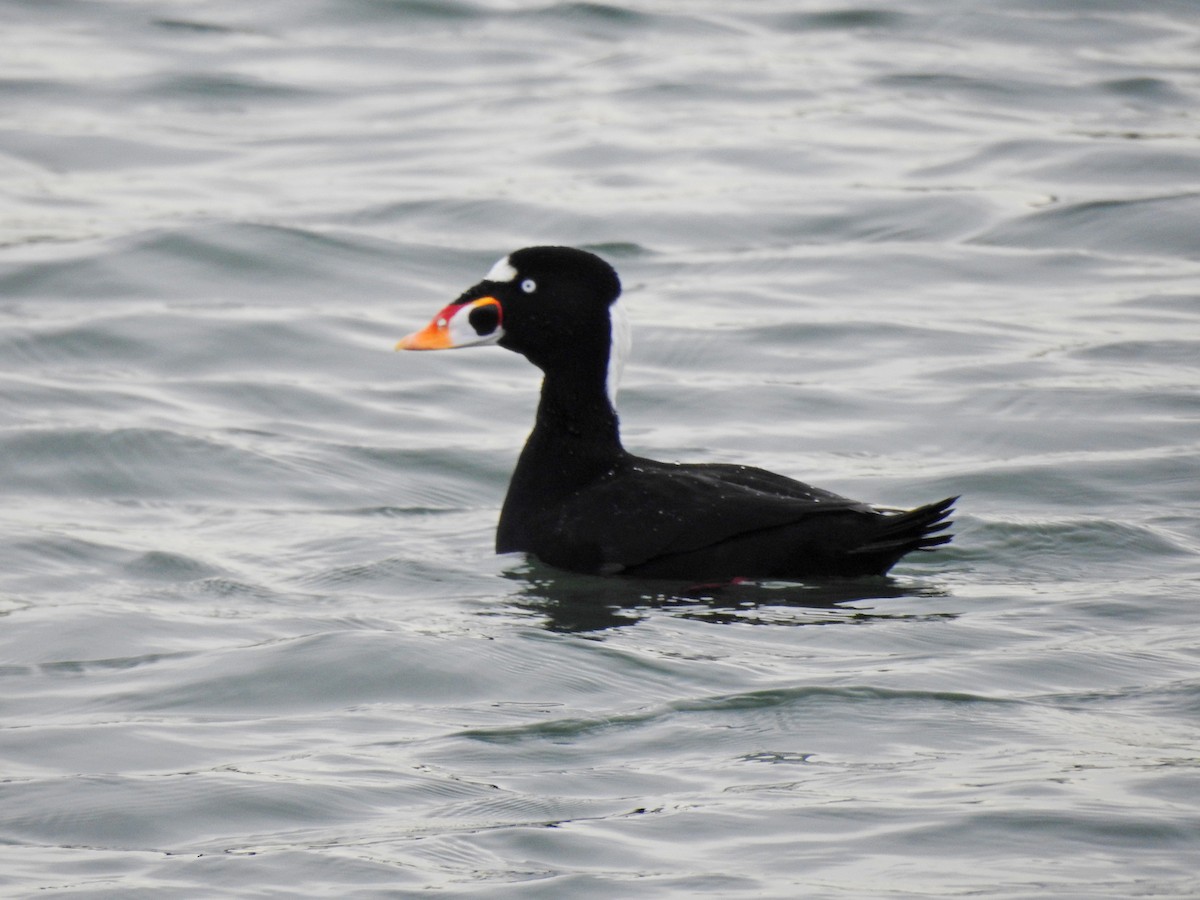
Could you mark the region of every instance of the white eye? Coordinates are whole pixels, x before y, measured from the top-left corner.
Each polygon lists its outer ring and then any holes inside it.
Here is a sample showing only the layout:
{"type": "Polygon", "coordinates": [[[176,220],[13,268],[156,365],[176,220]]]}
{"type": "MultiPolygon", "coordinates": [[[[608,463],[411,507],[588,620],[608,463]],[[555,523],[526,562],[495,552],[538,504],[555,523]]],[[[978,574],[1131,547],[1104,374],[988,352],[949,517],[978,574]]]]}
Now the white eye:
{"type": "Polygon", "coordinates": [[[520,287],[523,292],[528,293],[532,293],[536,290],[537,286],[535,281],[531,279],[526,279],[521,282],[520,287]]]}

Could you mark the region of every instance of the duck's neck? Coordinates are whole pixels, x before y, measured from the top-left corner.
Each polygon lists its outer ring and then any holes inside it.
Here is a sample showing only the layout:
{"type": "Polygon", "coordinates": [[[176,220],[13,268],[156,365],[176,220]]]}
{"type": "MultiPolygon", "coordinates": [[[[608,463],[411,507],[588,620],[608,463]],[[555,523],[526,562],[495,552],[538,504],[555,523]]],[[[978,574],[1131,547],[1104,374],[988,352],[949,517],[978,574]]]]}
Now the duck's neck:
{"type": "Polygon", "coordinates": [[[603,378],[584,378],[559,373],[547,374],[544,380],[534,428],[525,445],[511,479],[497,535],[497,548],[502,552],[513,550],[530,550],[523,532],[530,516],[555,504],[615,469],[626,456],[620,439],[618,418],[606,391],[603,378]]]}
{"type": "Polygon", "coordinates": [[[534,428],[519,459],[512,485],[536,483],[539,495],[545,498],[567,495],[610,471],[625,452],[621,444],[618,418],[601,380],[574,377],[560,373],[545,375],[534,428]]]}
{"type": "Polygon", "coordinates": [[[570,374],[557,373],[545,375],[532,438],[547,441],[561,449],[586,448],[586,456],[618,455],[622,452],[618,418],[604,384],[603,380],[570,374]]]}

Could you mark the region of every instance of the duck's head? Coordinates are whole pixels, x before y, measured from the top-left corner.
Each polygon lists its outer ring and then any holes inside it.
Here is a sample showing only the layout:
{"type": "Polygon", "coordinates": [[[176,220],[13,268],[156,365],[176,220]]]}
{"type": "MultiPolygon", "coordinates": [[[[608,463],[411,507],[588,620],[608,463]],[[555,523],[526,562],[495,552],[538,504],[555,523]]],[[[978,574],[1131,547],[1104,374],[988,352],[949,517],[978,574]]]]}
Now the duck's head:
{"type": "Polygon", "coordinates": [[[545,372],[578,371],[604,379],[611,400],[615,398],[616,386],[629,344],[628,328],[618,300],[622,289],[616,272],[608,263],[590,252],[568,247],[542,246],[520,249],[499,260],[481,281],[439,312],[425,328],[402,339],[395,349],[414,350],[435,350],[496,344],[524,355],[545,372]]]}

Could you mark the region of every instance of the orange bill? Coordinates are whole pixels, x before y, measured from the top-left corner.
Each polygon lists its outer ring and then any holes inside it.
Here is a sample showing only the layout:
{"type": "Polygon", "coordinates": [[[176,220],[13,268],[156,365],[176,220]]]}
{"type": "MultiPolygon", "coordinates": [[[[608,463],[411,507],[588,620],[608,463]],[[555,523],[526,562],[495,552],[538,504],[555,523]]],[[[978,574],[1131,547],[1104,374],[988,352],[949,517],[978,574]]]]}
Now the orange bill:
{"type": "Polygon", "coordinates": [[[395,346],[395,350],[440,350],[482,343],[490,343],[489,336],[497,332],[502,313],[499,301],[492,297],[483,297],[467,303],[451,304],[440,311],[426,327],[403,338],[395,346]],[[478,321],[475,311],[482,307],[493,307],[485,324],[478,321]]]}
{"type": "Polygon", "coordinates": [[[401,339],[395,346],[395,350],[432,350],[451,349],[454,345],[449,332],[450,319],[462,307],[451,304],[438,313],[434,318],[424,329],[410,334],[401,339]]]}

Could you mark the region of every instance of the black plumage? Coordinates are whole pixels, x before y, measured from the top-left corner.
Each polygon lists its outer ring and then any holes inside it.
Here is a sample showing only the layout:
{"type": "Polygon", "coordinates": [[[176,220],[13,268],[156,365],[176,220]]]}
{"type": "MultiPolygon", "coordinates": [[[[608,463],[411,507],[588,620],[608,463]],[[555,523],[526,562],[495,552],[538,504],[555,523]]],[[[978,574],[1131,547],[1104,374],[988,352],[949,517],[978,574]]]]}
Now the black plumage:
{"type": "Polygon", "coordinates": [[[792,579],[816,576],[884,575],[906,553],[945,544],[954,497],[904,512],[886,512],[765,470],[742,465],[666,463],[634,456],[623,448],[612,398],[622,332],[616,313],[621,284],[614,270],[598,256],[570,247],[535,247],[517,251],[499,262],[487,277],[443,310],[426,329],[399,342],[403,349],[443,349],[493,342],[524,355],[545,374],[535,424],[511,479],[497,531],[496,552],[526,551],[551,565],[578,572],[683,579],[792,579]]]}

